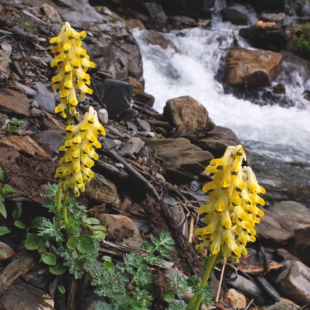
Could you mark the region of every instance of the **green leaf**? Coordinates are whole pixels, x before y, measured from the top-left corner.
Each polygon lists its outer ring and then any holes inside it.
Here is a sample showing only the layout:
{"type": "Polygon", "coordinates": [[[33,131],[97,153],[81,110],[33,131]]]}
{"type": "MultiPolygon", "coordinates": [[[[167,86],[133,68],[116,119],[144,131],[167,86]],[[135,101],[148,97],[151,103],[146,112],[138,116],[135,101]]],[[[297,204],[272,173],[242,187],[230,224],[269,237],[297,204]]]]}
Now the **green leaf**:
{"type": "Polygon", "coordinates": [[[91,218],[88,218],[84,217],[83,220],[84,223],[90,225],[98,225],[100,222],[98,219],[90,217],[91,218]]]}
{"type": "Polygon", "coordinates": [[[90,228],[96,231],[106,231],[107,230],[105,226],[100,225],[97,225],[93,226],[90,228]]]}
{"type": "Polygon", "coordinates": [[[29,228],[36,229],[40,226],[40,224],[47,218],[43,217],[35,217],[31,222],[29,228]]]}
{"type": "Polygon", "coordinates": [[[0,236],[10,233],[11,231],[8,227],[4,226],[0,226],[0,236]]]}
{"type": "Polygon", "coordinates": [[[0,166],[0,181],[3,181],[4,179],[4,172],[2,168],[0,166]]]}
{"type": "Polygon", "coordinates": [[[66,270],[66,267],[62,265],[57,265],[53,266],[50,266],[49,268],[49,272],[53,274],[58,276],[64,274],[66,270]]]}
{"type": "Polygon", "coordinates": [[[115,265],[111,262],[105,261],[103,265],[106,270],[110,272],[110,274],[113,274],[115,270],[115,265]]]}
{"type": "Polygon", "coordinates": [[[61,286],[58,286],[58,290],[61,294],[65,294],[65,287],[63,285],[59,285],[61,286]]]}
{"type": "Polygon", "coordinates": [[[169,303],[171,303],[175,298],[174,299],[174,295],[171,291],[169,292],[164,295],[164,300],[169,303]]]}
{"type": "Polygon", "coordinates": [[[69,237],[69,238],[67,242],[67,247],[71,249],[75,249],[77,246],[79,242],[78,238],[73,236],[69,237]]]}
{"type": "Polygon", "coordinates": [[[3,202],[4,202],[4,200],[2,196],[0,196],[0,214],[5,218],[7,218],[7,214],[5,206],[3,202]]]}
{"type": "Polygon", "coordinates": [[[25,244],[26,249],[31,250],[35,250],[44,247],[44,242],[43,238],[37,235],[38,234],[31,233],[27,233],[26,237],[25,244]]]}
{"type": "Polygon", "coordinates": [[[94,251],[94,245],[93,241],[91,237],[87,235],[83,235],[78,238],[78,240],[77,249],[82,253],[90,253],[94,251]]]}
{"type": "Polygon", "coordinates": [[[1,189],[0,193],[2,197],[7,197],[5,196],[11,195],[15,193],[17,193],[17,191],[8,184],[4,184],[3,188],[1,189]]]}
{"type": "Polygon", "coordinates": [[[0,255],[2,259],[6,259],[7,258],[7,254],[4,250],[0,249],[0,255]]]}
{"type": "Polygon", "coordinates": [[[22,203],[20,202],[16,202],[14,206],[13,205],[12,214],[13,220],[16,220],[21,216],[22,212],[22,203]]]}
{"type": "Polygon", "coordinates": [[[15,226],[21,229],[26,229],[27,226],[25,226],[27,225],[22,222],[23,221],[17,220],[14,222],[14,226],[15,226]]]}
{"type": "Polygon", "coordinates": [[[104,255],[103,257],[102,255],[102,260],[109,262],[112,262],[112,260],[111,256],[104,255]]]}
{"type": "Polygon", "coordinates": [[[47,254],[43,254],[41,257],[42,260],[45,264],[53,266],[56,265],[57,260],[56,259],[55,255],[52,253],[45,253],[47,254]]]}
{"type": "Polygon", "coordinates": [[[100,231],[94,231],[91,236],[93,239],[104,240],[106,235],[104,232],[100,231]]]}

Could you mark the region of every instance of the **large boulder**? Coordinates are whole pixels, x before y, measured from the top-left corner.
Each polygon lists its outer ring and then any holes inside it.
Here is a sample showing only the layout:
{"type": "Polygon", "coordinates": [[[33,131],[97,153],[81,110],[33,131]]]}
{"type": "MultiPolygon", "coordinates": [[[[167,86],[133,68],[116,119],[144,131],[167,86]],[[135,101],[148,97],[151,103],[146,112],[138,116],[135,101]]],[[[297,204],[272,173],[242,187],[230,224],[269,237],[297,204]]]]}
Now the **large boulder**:
{"type": "Polygon", "coordinates": [[[271,85],[272,81],[276,78],[279,73],[281,69],[282,63],[282,54],[269,51],[257,50],[235,49],[237,50],[231,50],[228,54],[226,62],[225,75],[224,80],[225,84],[232,85],[249,84],[260,87],[271,85]]]}
{"type": "Polygon", "coordinates": [[[143,139],[146,145],[156,150],[157,157],[161,162],[162,167],[166,174],[170,182],[179,184],[186,183],[198,178],[198,174],[202,173],[213,157],[211,153],[202,150],[198,147],[194,145],[188,140],[184,138],[177,138],[175,139],[143,139]]]}
{"type": "Polygon", "coordinates": [[[189,96],[183,96],[171,99],[166,102],[166,106],[164,108],[163,114],[169,121],[169,122],[177,127],[177,130],[174,137],[180,136],[184,136],[191,135],[197,133],[201,131],[208,131],[214,129],[214,123],[210,118],[208,112],[204,106],[193,98],[189,96]]]}

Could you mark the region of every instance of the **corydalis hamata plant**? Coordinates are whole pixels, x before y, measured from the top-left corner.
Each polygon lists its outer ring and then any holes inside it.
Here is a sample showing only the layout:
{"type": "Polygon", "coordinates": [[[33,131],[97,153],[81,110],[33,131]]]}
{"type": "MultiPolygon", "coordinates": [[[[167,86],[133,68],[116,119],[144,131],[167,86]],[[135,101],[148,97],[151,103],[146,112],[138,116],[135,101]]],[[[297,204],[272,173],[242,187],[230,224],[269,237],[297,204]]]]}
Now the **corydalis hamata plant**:
{"type": "MultiPolygon", "coordinates": [[[[196,234],[201,237],[201,242],[195,247],[200,251],[208,249],[211,254],[204,274],[202,278],[200,286],[202,289],[206,286],[211,273],[221,256],[225,258],[231,257],[234,262],[238,262],[240,257],[247,254],[246,245],[249,241],[254,242],[256,238],[255,224],[260,222],[260,217],[264,215],[263,211],[258,207],[266,204],[259,194],[265,194],[265,189],[258,184],[255,175],[250,167],[242,167],[242,162],[247,159],[242,145],[228,147],[222,157],[218,159],[212,159],[209,166],[204,171],[213,176],[213,180],[207,183],[203,186],[202,190],[209,193],[209,203],[199,208],[199,213],[204,215],[204,222],[206,226],[196,230],[196,234]]],[[[197,291],[185,309],[189,310],[198,310],[203,296],[201,292],[197,291]]]]}
{"type": "Polygon", "coordinates": [[[257,206],[262,206],[266,203],[258,194],[265,194],[265,189],[258,184],[255,175],[250,167],[246,166],[242,167],[242,161],[246,159],[245,152],[241,145],[228,147],[223,157],[211,160],[210,164],[204,171],[213,175],[213,180],[203,186],[202,190],[209,193],[209,203],[199,208],[199,214],[205,214],[204,219],[205,227],[196,230],[196,234],[200,236],[203,241],[197,246],[197,250],[210,249],[211,254],[221,253],[224,258],[231,257],[236,263],[241,256],[247,254],[246,245],[249,241],[254,242],[256,238],[255,224],[260,222],[260,217],[264,215],[262,210],[257,206]]]}
{"type": "MultiPolygon", "coordinates": [[[[67,122],[65,142],[59,149],[65,154],[60,160],[61,165],[57,168],[55,177],[59,180],[59,187],[65,190],[72,189],[77,197],[85,190],[85,183],[89,181],[95,176],[91,169],[94,164],[94,160],[98,160],[98,155],[95,151],[95,148],[100,148],[101,144],[98,140],[99,134],[104,135],[106,134],[104,127],[99,122],[96,111],[91,107],[84,117],[83,121],[76,125],[71,125],[73,116],[78,117],[76,109],[78,103],[77,94],[80,100],[87,93],[91,95],[92,91],[88,86],[90,83],[90,76],[85,72],[90,68],[96,67],[94,63],[90,61],[86,50],[81,47],[82,41],[86,35],[86,31],[76,32],[67,21],[62,28],[58,36],[50,39],[53,46],[52,52],[55,53],[55,57],[51,64],[52,67],[57,66],[58,74],[52,78],[53,90],[58,90],[60,95],[60,103],[55,109],[55,113],[59,113],[67,122]]],[[[59,200],[62,193],[59,193],[59,200]]]]}
{"type": "Polygon", "coordinates": [[[78,32],[73,29],[67,21],[62,28],[58,36],[50,39],[50,43],[53,44],[52,52],[56,55],[51,64],[52,67],[57,67],[58,74],[53,77],[52,80],[53,85],[52,90],[60,90],[60,103],[55,109],[55,113],[60,113],[63,118],[66,118],[74,116],[78,116],[76,109],[78,103],[78,99],[82,99],[84,97],[85,93],[92,94],[92,90],[88,86],[90,83],[90,76],[85,72],[90,68],[94,68],[95,64],[89,60],[89,56],[86,51],[86,50],[81,47],[82,41],[86,36],[86,31],[78,32]]]}

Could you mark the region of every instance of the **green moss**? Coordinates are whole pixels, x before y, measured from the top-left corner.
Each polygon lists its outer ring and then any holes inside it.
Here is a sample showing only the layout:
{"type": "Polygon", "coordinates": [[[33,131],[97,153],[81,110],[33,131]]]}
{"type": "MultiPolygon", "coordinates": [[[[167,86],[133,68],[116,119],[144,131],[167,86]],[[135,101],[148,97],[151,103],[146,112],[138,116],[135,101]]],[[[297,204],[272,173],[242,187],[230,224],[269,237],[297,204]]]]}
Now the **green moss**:
{"type": "Polygon", "coordinates": [[[307,24],[298,24],[294,25],[291,29],[293,33],[293,34],[286,46],[286,50],[308,60],[310,60],[310,23],[305,23],[307,24]]]}

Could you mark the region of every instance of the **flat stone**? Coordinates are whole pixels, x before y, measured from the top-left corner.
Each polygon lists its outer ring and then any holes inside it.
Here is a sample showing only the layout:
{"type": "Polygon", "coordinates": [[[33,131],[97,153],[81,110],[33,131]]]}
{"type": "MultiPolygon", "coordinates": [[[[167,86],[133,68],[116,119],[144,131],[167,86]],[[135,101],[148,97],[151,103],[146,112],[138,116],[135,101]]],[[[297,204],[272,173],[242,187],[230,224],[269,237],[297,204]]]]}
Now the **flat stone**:
{"type": "Polygon", "coordinates": [[[37,94],[35,97],[35,99],[38,103],[40,107],[48,111],[53,113],[55,109],[55,105],[56,101],[53,92],[49,91],[46,86],[42,83],[40,82],[36,82],[35,85],[38,93],[37,94]]]}
{"type": "Polygon", "coordinates": [[[177,130],[174,136],[176,137],[181,136],[194,134],[200,131],[208,131],[214,129],[214,123],[210,118],[208,112],[204,106],[199,102],[193,98],[189,96],[183,96],[171,99],[166,102],[166,106],[164,108],[163,114],[168,120],[170,124],[177,126],[177,130]]]}
{"type": "Polygon", "coordinates": [[[245,296],[234,289],[229,289],[226,294],[225,297],[226,298],[233,309],[245,309],[247,304],[246,298],[245,296]]]}
{"type": "Polygon", "coordinates": [[[0,91],[0,112],[5,114],[17,116],[21,116],[25,117],[29,116],[29,99],[23,94],[14,90],[5,88],[1,88],[0,91]]]}
{"type": "Polygon", "coordinates": [[[140,233],[137,227],[131,219],[125,216],[121,215],[103,214],[99,214],[97,217],[102,225],[103,225],[107,228],[107,232],[109,237],[117,240],[122,240],[123,244],[136,248],[140,248],[142,240],[140,233]]]}
{"type": "Polygon", "coordinates": [[[305,265],[301,262],[297,261],[287,261],[286,264],[286,268],[276,276],[275,275],[274,279],[278,285],[279,292],[284,294],[293,301],[300,305],[310,304],[310,268],[305,265]]]}
{"type": "Polygon", "coordinates": [[[256,231],[258,236],[264,239],[271,240],[277,243],[281,243],[286,242],[294,237],[294,231],[291,227],[285,220],[278,216],[265,209],[264,210],[264,215],[265,216],[261,217],[261,222],[255,226],[256,231]]]}
{"type": "Polygon", "coordinates": [[[204,151],[190,142],[190,141],[184,138],[168,139],[155,139],[143,138],[145,144],[153,149],[157,151],[157,157],[161,162],[162,167],[169,178],[178,184],[180,184],[193,181],[194,179],[198,179],[198,175],[203,171],[213,157],[211,153],[204,151]]]}
{"type": "Polygon", "coordinates": [[[288,223],[290,224],[293,229],[301,228],[305,226],[310,226],[310,210],[307,208],[302,204],[298,202],[290,201],[282,201],[276,203],[268,209],[268,210],[282,218],[288,223]]]}
{"type": "Polygon", "coordinates": [[[228,54],[226,62],[225,75],[224,80],[225,84],[232,85],[245,84],[249,84],[262,87],[270,85],[280,72],[282,64],[282,55],[279,53],[269,51],[259,50],[253,50],[237,49],[235,50],[231,50],[228,54]]]}

